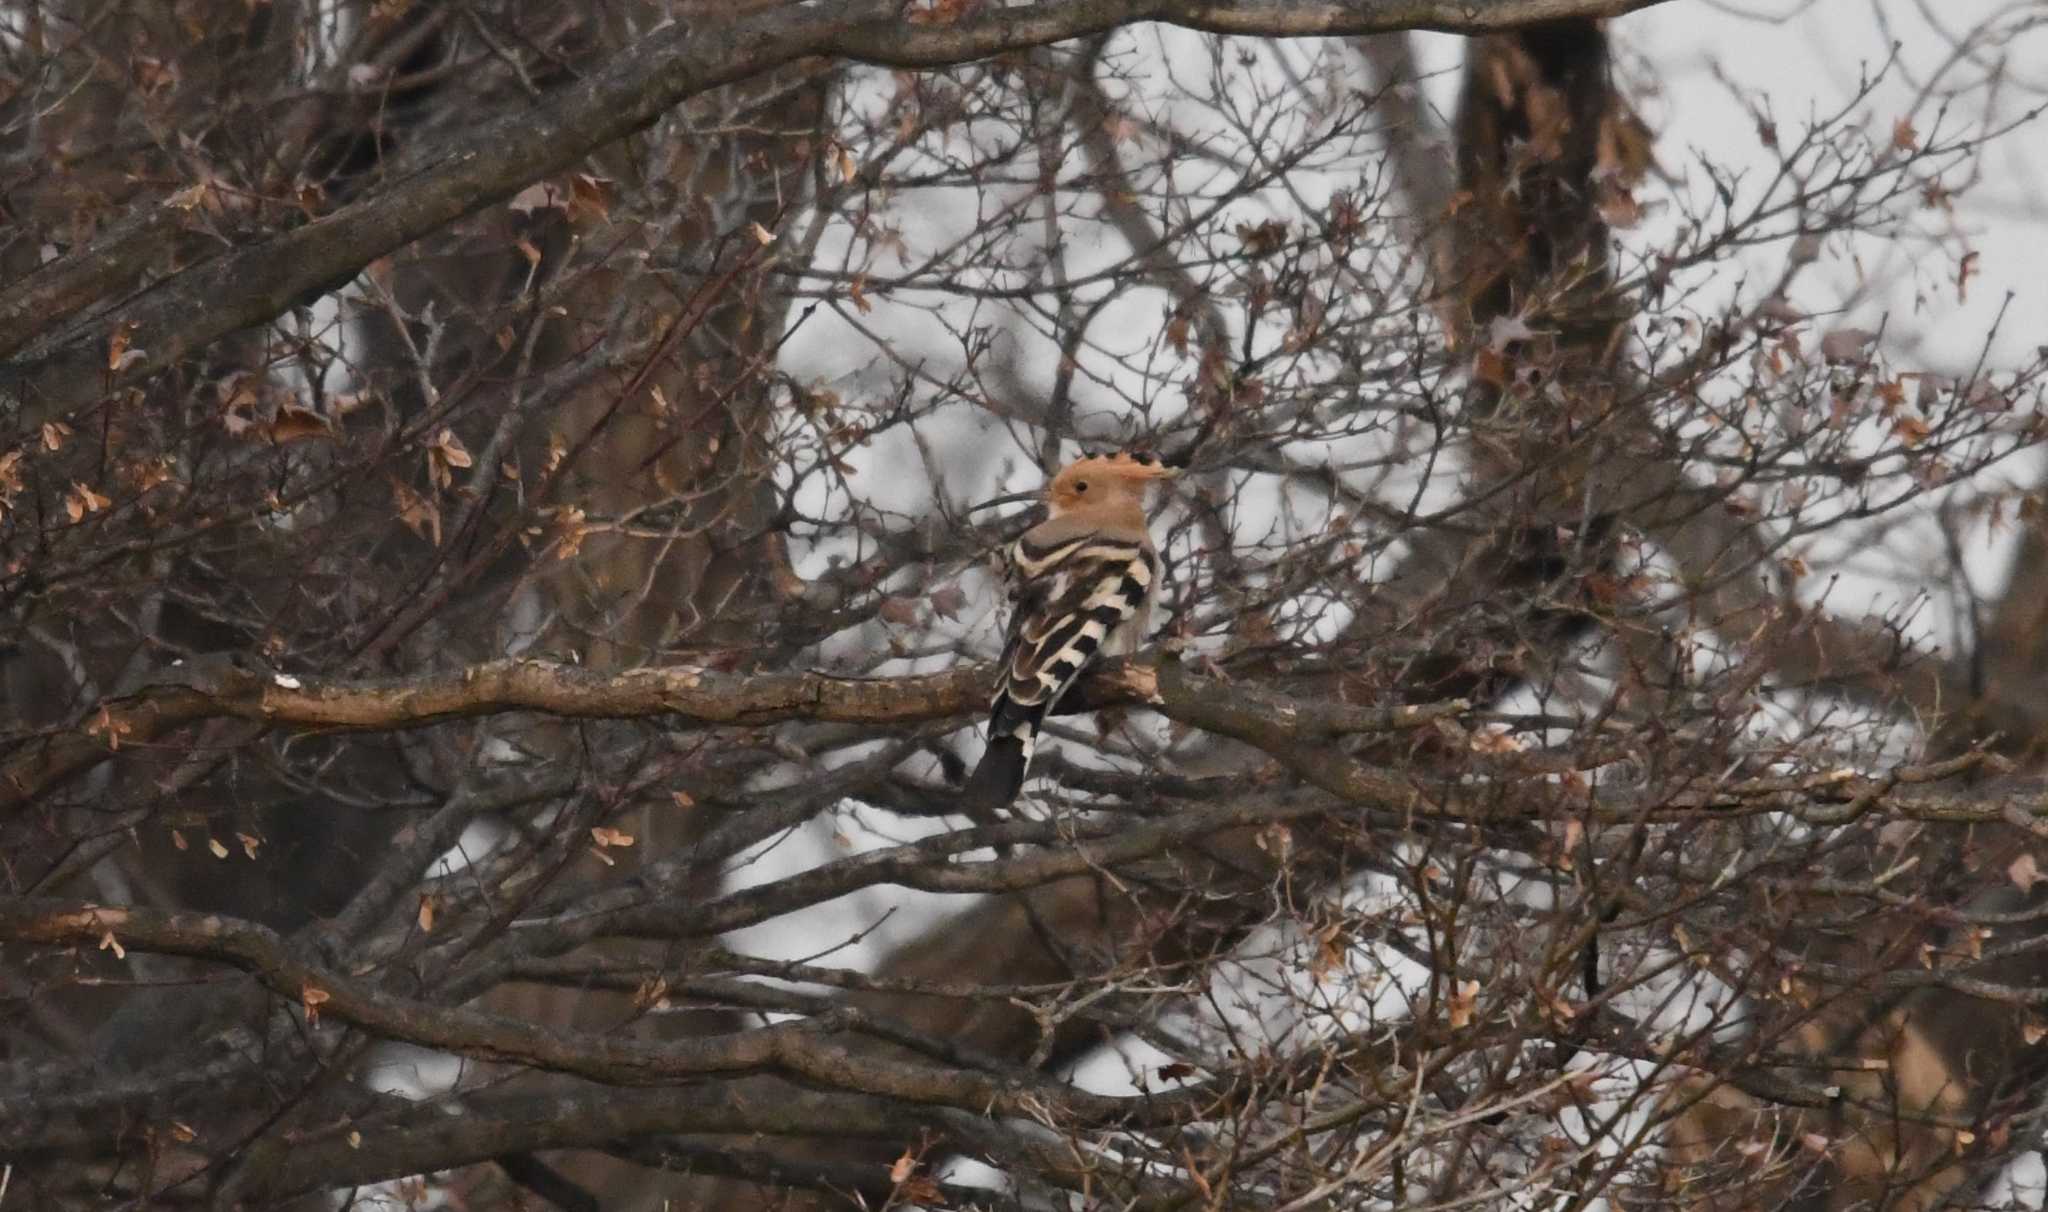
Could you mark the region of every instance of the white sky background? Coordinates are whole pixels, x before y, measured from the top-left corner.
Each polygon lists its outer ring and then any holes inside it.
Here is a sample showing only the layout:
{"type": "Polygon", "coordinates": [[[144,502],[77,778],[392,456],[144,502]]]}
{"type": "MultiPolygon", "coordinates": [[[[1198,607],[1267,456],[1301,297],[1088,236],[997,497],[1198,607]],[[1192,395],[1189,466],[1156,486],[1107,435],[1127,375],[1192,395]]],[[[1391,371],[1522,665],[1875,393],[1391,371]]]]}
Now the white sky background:
{"type": "MultiPolygon", "coordinates": [[[[1982,82],[1997,64],[2009,76],[1992,122],[2011,121],[2048,98],[2048,6],[2004,0],[1892,0],[1886,3],[1806,2],[1770,4],[1669,4],[1617,23],[1624,54],[1635,58],[1626,77],[1657,134],[1662,168],[1689,187],[1702,188],[1701,160],[1768,171],[1748,107],[1765,101],[1786,132],[1811,113],[1829,113],[1852,99],[1866,73],[1874,74],[1898,44],[1901,63],[1861,109],[1879,140],[1903,116],[1923,134],[1984,119],[1982,82]],[[1953,48],[1965,34],[1986,24],[2001,32],[1958,60],[1953,48]],[[1966,92],[1945,120],[1937,113],[1950,89],[1966,92]]],[[[1996,141],[1983,154],[1981,184],[1958,192],[1952,217],[1927,209],[1914,217],[1929,228],[1950,224],[1980,256],[1965,301],[1957,301],[1954,257],[1929,254],[1910,243],[1831,242],[1791,295],[1795,305],[1820,316],[1813,329],[1846,326],[1884,331],[1883,349],[1896,368],[1968,376],[1981,358],[1991,368],[2022,366],[2048,336],[2048,122],[2041,119],[1996,141]],[[2010,296],[2009,308],[1987,350],[1985,340],[2010,296]]],[[[1837,611],[1887,605],[1922,588],[1905,569],[1931,570],[1933,597],[1915,617],[1917,636],[1952,650],[1966,646],[1943,548],[1928,513],[1915,526],[1881,523],[1881,547],[1859,554],[1823,548],[1815,554],[1842,560],[1843,583],[1828,600],[1837,611]]],[[[2012,537],[1974,526],[1967,531],[1964,572],[1979,594],[1995,597],[2006,576],[2012,537]]],[[[2039,482],[2039,459],[2012,460],[1994,473],[2023,488],[2039,482]]],[[[1783,265],[1783,249],[1766,247],[1749,258],[1766,274],[1783,265]]]]}
{"type": "MultiPolygon", "coordinates": [[[[1969,89],[1951,122],[1980,117],[1981,82],[1991,65],[1981,49],[1961,64],[1951,64],[1953,39],[1988,22],[2009,35],[1995,42],[2012,82],[2000,111],[2008,120],[2048,100],[2048,9],[2036,0],[1803,0],[1730,4],[1677,0],[1610,23],[1622,71],[1618,81],[1655,130],[1660,167],[1687,187],[1701,188],[1700,160],[1762,174],[1771,168],[1747,106],[1766,104],[1787,133],[1809,114],[1832,112],[1853,98],[1865,73],[1875,74],[1898,42],[1904,71],[1883,82],[1866,108],[1878,137],[1888,137],[1892,120],[1910,114],[1924,136],[1932,130],[1937,100],[1918,100],[1916,86],[1969,89]]],[[[1958,196],[1955,222],[1983,256],[1966,304],[1955,303],[1953,263],[1917,266],[1941,285],[1923,317],[1913,317],[1910,289],[1851,311],[1841,321],[1875,329],[1891,310],[1890,349],[1917,351],[1924,366],[1958,374],[1970,370],[2006,290],[2017,296],[2004,331],[1993,347],[1993,364],[2017,364],[2048,337],[2048,119],[1996,142],[1985,155],[1983,185],[1958,196]]],[[[1446,115],[1454,110],[1461,39],[1427,34],[1414,37],[1431,78],[1431,98],[1446,115]]],[[[1856,291],[1854,270],[1833,249],[1801,288],[1797,301],[1818,312],[1856,291]]],[[[1756,264],[1776,268],[1784,254],[1774,249],[1759,251],[1756,264]]],[[[1653,182],[1640,193],[1653,200],[1667,187],[1653,182]]],[[[1623,245],[1639,244],[1635,234],[1622,233],[1623,245]]],[[[1883,262],[1872,262],[1873,277],[1883,276],[1883,262]]]]}

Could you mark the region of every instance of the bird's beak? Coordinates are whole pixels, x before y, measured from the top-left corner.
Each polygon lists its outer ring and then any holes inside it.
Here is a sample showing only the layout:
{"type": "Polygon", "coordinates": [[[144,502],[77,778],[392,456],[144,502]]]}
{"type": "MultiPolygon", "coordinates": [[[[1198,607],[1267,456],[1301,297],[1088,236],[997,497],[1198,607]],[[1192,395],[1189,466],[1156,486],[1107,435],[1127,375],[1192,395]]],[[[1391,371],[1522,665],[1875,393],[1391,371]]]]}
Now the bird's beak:
{"type": "Polygon", "coordinates": [[[1043,494],[1039,492],[1025,492],[1005,495],[978,503],[966,507],[965,512],[971,513],[1004,505],[1025,502],[1037,503],[1043,500],[1043,494]]]}

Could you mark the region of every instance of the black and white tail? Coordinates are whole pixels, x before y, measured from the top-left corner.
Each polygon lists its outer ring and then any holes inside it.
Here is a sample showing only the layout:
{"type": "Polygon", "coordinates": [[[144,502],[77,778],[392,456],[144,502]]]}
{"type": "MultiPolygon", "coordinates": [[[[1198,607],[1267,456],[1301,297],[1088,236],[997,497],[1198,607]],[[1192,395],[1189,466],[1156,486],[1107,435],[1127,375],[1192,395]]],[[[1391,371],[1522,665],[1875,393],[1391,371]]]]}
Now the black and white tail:
{"type": "Polygon", "coordinates": [[[964,798],[970,810],[997,810],[1008,806],[1018,795],[1026,777],[1046,711],[1045,704],[1020,705],[1012,701],[1007,694],[999,694],[990,722],[987,746],[965,787],[964,798]]]}

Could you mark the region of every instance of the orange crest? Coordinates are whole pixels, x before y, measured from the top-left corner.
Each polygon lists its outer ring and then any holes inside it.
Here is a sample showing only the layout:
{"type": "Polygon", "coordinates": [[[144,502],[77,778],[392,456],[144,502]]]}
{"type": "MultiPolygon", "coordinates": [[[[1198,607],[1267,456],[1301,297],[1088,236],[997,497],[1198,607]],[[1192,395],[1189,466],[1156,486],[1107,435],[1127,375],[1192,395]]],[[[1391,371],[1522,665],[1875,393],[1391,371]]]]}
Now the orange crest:
{"type": "Polygon", "coordinates": [[[1110,454],[1082,458],[1062,469],[1047,488],[1046,497],[1056,510],[1072,509],[1103,501],[1139,502],[1148,483],[1177,475],[1176,469],[1167,466],[1151,451],[1123,451],[1110,454]]]}

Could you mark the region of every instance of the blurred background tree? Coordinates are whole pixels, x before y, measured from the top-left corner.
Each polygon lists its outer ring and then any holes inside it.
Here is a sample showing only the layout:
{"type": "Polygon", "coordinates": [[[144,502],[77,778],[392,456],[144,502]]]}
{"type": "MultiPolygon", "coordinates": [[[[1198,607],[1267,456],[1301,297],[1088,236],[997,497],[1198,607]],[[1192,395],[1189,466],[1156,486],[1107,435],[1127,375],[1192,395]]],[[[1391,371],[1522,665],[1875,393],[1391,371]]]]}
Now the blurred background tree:
{"type": "Polygon", "coordinates": [[[0,1207],[316,1206],[1216,1208],[2041,1206],[2045,676],[2040,208],[2026,188],[2042,99],[2037,6],[1770,16],[1617,0],[1182,6],[1071,0],[1017,5],[85,1],[0,9],[0,665],[0,1207]],[[1033,516],[966,511],[1081,454],[1136,445],[1186,468],[1152,523],[1170,569],[1154,644],[1086,682],[1009,816],[974,820],[957,803],[1003,622],[990,555],[1033,516]]]}

